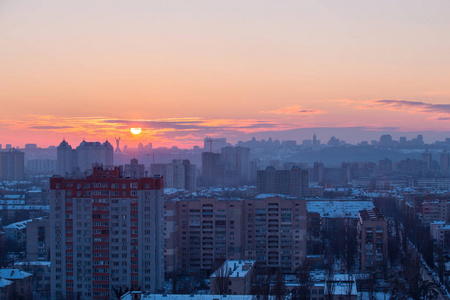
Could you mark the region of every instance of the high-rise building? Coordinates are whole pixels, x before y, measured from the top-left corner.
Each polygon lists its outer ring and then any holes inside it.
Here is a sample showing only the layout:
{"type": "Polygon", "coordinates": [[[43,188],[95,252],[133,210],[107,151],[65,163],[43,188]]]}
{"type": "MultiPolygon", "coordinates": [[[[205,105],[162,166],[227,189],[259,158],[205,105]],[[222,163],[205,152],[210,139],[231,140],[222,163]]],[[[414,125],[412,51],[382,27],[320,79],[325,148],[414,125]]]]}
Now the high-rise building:
{"type": "Polygon", "coordinates": [[[81,178],[65,178],[57,176],[52,177],[50,182],[51,196],[51,266],[52,270],[51,287],[51,299],[111,299],[115,296],[113,290],[120,287],[155,292],[163,289],[164,269],[161,258],[164,254],[163,245],[163,200],[162,196],[163,178],[123,178],[118,167],[107,169],[95,167],[92,175],[81,178]]]}
{"type": "Polygon", "coordinates": [[[112,145],[107,141],[103,143],[97,142],[88,142],[84,141],[76,148],[77,156],[77,165],[81,172],[90,171],[94,165],[98,165],[106,167],[113,167],[113,156],[114,150],[112,145]]]}
{"type": "Polygon", "coordinates": [[[302,169],[294,165],[290,170],[277,170],[273,167],[267,167],[266,170],[261,170],[257,172],[257,183],[258,193],[263,194],[279,194],[288,195],[294,197],[306,197],[308,194],[308,186],[309,184],[308,171],[302,169]]]}
{"type": "Polygon", "coordinates": [[[24,153],[16,149],[12,149],[4,152],[0,152],[0,181],[20,181],[24,180],[24,153]]]}
{"type": "Polygon", "coordinates": [[[449,154],[445,148],[442,153],[440,155],[440,164],[441,174],[444,176],[448,177],[450,174],[450,152],[449,154]]]}
{"type": "Polygon", "coordinates": [[[68,141],[63,140],[57,148],[57,170],[56,175],[66,176],[64,175],[69,174],[73,173],[76,168],[76,151],[66,142],[68,141]]]}
{"type": "Polygon", "coordinates": [[[202,152],[202,180],[203,186],[208,187],[218,185],[224,185],[224,178],[225,170],[224,165],[221,159],[221,153],[206,152],[202,152]]]}
{"type": "Polygon", "coordinates": [[[166,246],[165,259],[168,272],[187,272],[208,275],[217,268],[219,264],[226,259],[239,260],[243,259],[256,260],[259,265],[266,267],[281,268],[286,272],[291,272],[300,266],[306,258],[306,201],[287,197],[261,197],[263,198],[240,200],[223,200],[212,198],[202,198],[186,200],[177,199],[165,202],[166,238],[166,246]]]}
{"type": "Polygon", "coordinates": [[[139,164],[138,160],[136,158],[132,158],[134,159],[131,159],[130,164],[125,164],[124,167],[124,176],[134,178],[139,178],[144,177],[145,173],[144,168],[145,170],[144,164],[139,164]]]}
{"type": "Polygon", "coordinates": [[[196,191],[196,165],[191,164],[189,160],[174,159],[171,164],[152,164],[150,168],[152,174],[161,174],[164,178],[165,187],[168,188],[184,189],[190,191],[196,191]]]}
{"type": "Polygon", "coordinates": [[[429,171],[431,169],[432,165],[432,153],[427,149],[421,154],[422,160],[426,166],[426,171],[429,171]]]}
{"type": "Polygon", "coordinates": [[[362,272],[373,272],[378,276],[383,276],[383,274],[387,265],[388,254],[387,231],[387,222],[381,212],[376,208],[368,210],[359,211],[357,228],[358,240],[359,264],[362,272]]]}
{"type": "Polygon", "coordinates": [[[90,172],[94,166],[112,167],[114,163],[113,158],[114,148],[107,140],[103,143],[97,142],[88,142],[84,141],[74,150],[64,139],[57,148],[57,175],[64,176],[77,172],[85,173],[86,172],[90,172]]]}
{"type": "Polygon", "coordinates": [[[241,147],[228,147],[222,148],[221,153],[221,158],[224,164],[226,179],[232,179],[225,185],[237,186],[245,184],[248,184],[250,176],[250,162],[249,157],[250,153],[250,149],[246,147],[241,147]]]}
{"type": "Polygon", "coordinates": [[[203,146],[204,151],[209,152],[219,153],[220,152],[222,148],[227,147],[232,145],[226,142],[226,138],[214,138],[206,137],[204,140],[204,148],[203,146]]]}

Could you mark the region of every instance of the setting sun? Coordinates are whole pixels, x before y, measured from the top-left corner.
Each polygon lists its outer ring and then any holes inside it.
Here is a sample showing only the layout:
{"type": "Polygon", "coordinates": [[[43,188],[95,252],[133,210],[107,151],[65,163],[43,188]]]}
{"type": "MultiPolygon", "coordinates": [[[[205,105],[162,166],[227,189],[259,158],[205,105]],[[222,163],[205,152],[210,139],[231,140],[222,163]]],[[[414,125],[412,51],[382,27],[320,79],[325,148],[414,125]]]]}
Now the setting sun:
{"type": "Polygon", "coordinates": [[[130,128],[131,133],[135,135],[137,135],[141,133],[142,129],[140,128],[130,128]]]}

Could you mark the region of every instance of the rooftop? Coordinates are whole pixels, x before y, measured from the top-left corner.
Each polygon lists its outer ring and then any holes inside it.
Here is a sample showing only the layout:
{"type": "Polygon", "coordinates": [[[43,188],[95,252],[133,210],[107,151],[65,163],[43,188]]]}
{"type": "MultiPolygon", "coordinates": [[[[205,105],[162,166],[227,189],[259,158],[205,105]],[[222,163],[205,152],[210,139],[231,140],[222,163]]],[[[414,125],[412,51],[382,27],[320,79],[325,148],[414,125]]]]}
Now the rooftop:
{"type": "MultiPolygon", "coordinates": [[[[252,300],[254,296],[250,295],[214,295],[204,294],[200,295],[178,294],[142,294],[140,300],[190,300],[194,299],[205,300],[252,300]]],[[[121,300],[132,300],[132,296],[130,291],[121,297],[121,300]]]]}
{"type": "Polygon", "coordinates": [[[384,221],[385,219],[382,213],[376,208],[375,208],[367,210],[367,209],[359,211],[360,218],[364,221],[384,221]]]}
{"type": "Polygon", "coordinates": [[[343,200],[336,201],[332,200],[307,200],[307,211],[319,213],[321,217],[330,218],[357,218],[359,211],[366,209],[370,209],[374,208],[373,202],[369,200],[360,201],[350,200],[347,201],[343,200]]]}
{"type": "Polygon", "coordinates": [[[223,263],[221,267],[214,272],[211,276],[212,277],[224,277],[224,276],[236,278],[241,277],[245,277],[248,273],[250,269],[254,266],[255,262],[256,261],[250,260],[228,260],[223,263]]]}
{"type": "Polygon", "coordinates": [[[23,279],[33,275],[32,274],[22,271],[18,269],[0,269],[0,278],[4,278],[10,280],[19,279],[23,279]]]}

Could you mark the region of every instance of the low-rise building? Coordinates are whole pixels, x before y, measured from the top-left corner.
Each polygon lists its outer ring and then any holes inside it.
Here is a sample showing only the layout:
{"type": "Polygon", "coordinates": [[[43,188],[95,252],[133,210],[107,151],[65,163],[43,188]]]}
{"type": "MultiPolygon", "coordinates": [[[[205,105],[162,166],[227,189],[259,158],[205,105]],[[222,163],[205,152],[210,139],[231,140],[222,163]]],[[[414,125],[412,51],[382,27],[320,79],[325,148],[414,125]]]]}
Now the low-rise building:
{"type": "Polygon", "coordinates": [[[13,292],[14,298],[8,298],[11,299],[20,299],[21,297],[25,300],[31,300],[33,296],[32,291],[33,282],[32,279],[32,274],[22,271],[18,269],[0,269],[0,278],[5,279],[14,283],[14,287],[13,292]]]}
{"type": "Polygon", "coordinates": [[[226,260],[210,277],[210,293],[214,295],[215,294],[242,295],[251,295],[251,284],[254,274],[255,261],[249,260],[226,260]]]}
{"type": "Polygon", "coordinates": [[[0,300],[8,300],[13,299],[15,291],[15,287],[14,282],[6,279],[0,278],[0,300]]]}

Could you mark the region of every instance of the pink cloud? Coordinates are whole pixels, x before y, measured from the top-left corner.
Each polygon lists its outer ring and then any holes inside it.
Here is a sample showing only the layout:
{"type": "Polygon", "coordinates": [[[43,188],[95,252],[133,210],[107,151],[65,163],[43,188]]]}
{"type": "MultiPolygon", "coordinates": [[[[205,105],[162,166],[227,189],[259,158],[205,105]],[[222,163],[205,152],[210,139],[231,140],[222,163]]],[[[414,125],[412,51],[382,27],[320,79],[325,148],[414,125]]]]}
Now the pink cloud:
{"type": "Polygon", "coordinates": [[[261,113],[275,114],[282,115],[292,115],[303,116],[307,117],[313,115],[322,114],[326,112],[320,110],[314,109],[305,109],[303,108],[299,105],[293,105],[295,106],[285,107],[277,110],[269,111],[261,111],[261,113]]]}

